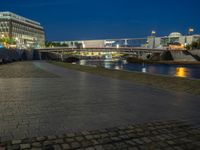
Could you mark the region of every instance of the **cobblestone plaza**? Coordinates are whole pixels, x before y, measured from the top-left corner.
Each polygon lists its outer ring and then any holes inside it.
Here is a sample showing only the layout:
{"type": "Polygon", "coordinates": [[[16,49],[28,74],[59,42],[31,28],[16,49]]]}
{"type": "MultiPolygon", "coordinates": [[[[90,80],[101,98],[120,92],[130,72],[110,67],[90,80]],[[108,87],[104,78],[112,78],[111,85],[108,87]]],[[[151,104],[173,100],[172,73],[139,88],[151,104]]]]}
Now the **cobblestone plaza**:
{"type": "Polygon", "coordinates": [[[173,91],[158,89],[143,85],[139,85],[125,81],[108,78],[77,71],[69,70],[40,61],[33,62],[20,62],[0,66],[0,145],[0,150],[5,149],[102,149],[199,149],[200,142],[199,118],[200,114],[199,109],[200,104],[198,95],[194,95],[173,91]]]}

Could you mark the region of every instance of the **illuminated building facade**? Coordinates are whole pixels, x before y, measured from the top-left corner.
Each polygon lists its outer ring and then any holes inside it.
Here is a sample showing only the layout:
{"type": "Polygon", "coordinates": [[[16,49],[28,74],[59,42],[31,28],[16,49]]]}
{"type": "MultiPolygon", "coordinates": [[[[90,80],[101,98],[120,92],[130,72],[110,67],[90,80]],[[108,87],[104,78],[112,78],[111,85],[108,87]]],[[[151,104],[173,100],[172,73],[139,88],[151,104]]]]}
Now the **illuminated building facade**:
{"type": "Polygon", "coordinates": [[[28,48],[41,48],[45,46],[45,34],[44,29],[39,22],[34,21],[21,16],[15,14],[10,12],[0,12],[0,38],[9,38],[15,40],[17,48],[25,49],[28,48]]]}
{"type": "Polygon", "coordinates": [[[190,45],[193,42],[197,41],[200,37],[200,35],[187,35],[185,36],[180,33],[176,32],[174,32],[169,35],[170,36],[161,37],[149,36],[147,42],[148,40],[147,48],[156,48],[163,49],[161,48],[166,49],[166,48],[173,49],[184,49],[186,45],[190,45]]]}
{"type": "Polygon", "coordinates": [[[147,38],[129,38],[127,39],[109,39],[95,40],[91,40],[75,41],[54,41],[55,43],[66,44],[70,47],[76,47],[77,43],[82,45],[83,48],[103,48],[108,47],[106,48],[113,47],[119,47],[117,48],[124,47],[140,47],[146,44],[147,38]]]}

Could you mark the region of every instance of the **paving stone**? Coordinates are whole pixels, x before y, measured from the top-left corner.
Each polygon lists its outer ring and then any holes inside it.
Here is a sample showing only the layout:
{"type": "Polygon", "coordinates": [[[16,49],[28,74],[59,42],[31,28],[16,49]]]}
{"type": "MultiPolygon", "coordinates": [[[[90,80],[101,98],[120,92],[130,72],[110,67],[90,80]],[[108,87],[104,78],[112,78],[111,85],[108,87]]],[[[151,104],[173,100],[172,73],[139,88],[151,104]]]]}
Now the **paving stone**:
{"type": "Polygon", "coordinates": [[[118,131],[118,134],[123,135],[127,133],[124,131],[118,131]]]}
{"type": "Polygon", "coordinates": [[[20,144],[20,149],[27,149],[31,148],[31,145],[29,144],[20,144]]]}
{"type": "Polygon", "coordinates": [[[71,148],[80,148],[81,146],[81,144],[77,142],[72,142],[71,144],[71,148]]]}
{"type": "Polygon", "coordinates": [[[118,128],[111,128],[111,132],[109,129],[106,129],[107,133],[106,132],[102,134],[102,130],[96,131],[86,132],[90,134],[85,135],[78,133],[70,134],[70,137],[66,136],[65,140],[58,137],[64,137],[64,134],[60,136],[53,136],[33,138],[20,140],[16,140],[0,143],[0,147],[6,147],[6,150],[30,149],[35,149],[49,150],[72,149],[94,149],[99,150],[97,149],[113,150],[117,149],[121,150],[134,149],[150,149],[154,150],[162,149],[160,150],[166,149],[181,150],[192,149],[196,150],[200,149],[200,145],[198,135],[195,128],[195,134],[193,131],[193,134],[188,132],[189,129],[182,129],[184,127],[179,124],[179,126],[174,125],[170,130],[171,133],[167,133],[169,132],[163,129],[166,128],[170,125],[165,125],[163,128],[161,123],[159,123],[158,129],[158,134],[154,135],[146,130],[148,130],[147,125],[140,125],[136,126],[138,129],[142,127],[142,131],[148,136],[140,136],[135,139],[135,134],[128,132],[130,126],[127,126],[127,128],[123,127],[124,132],[121,136],[116,130],[118,128]],[[37,140],[42,142],[34,142],[37,140]],[[105,135],[104,138],[102,138],[102,135],[105,135]],[[182,131],[180,131],[180,125],[181,127],[182,131]],[[28,143],[22,143],[26,141],[28,143]],[[181,136],[184,135],[184,137],[181,136]]]}
{"type": "Polygon", "coordinates": [[[96,134],[98,135],[93,135],[94,138],[97,139],[101,138],[100,134],[96,134]]]}
{"type": "Polygon", "coordinates": [[[74,142],[76,140],[73,138],[65,138],[65,141],[68,143],[74,142]]]}
{"type": "Polygon", "coordinates": [[[70,145],[65,143],[66,144],[62,144],[62,148],[65,150],[66,150],[70,149],[70,145]]]}
{"type": "Polygon", "coordinates": [[[43,145],[39,142],[34,142],[33,144],[32,142],[32,147],[41,147],[43,145]]]}
{"type": "Polygon", "coordinates": [[[200,149],[200,141],[196,141],[198,142],[194,142],[193,145],[196,147],[200,149]]]}
{"type": "Polygon", "coordinates": [[[105,133],[103,133],[102,135],[101,133],[101,138],[105,138],[110,136],[109,135],[105,133]]]}
{"type": "Polygon", "coordinates": [[[62,150],[60,146],[61,145],[54,145],[54,150],[62,150]]]}
{"type": "Polygon", "coordinates": [[[147,146],[141,145],[139,147],[140,150],[149,150],[147,146]]]}
{"type": "Polygon", "coordinates": [[[129,136],[127,135],[120,135],[119,137],[124,140],[127,139],[129,139],[129,136]]]}
{"type": "Polygon", "coordinates": [[[91,141],[93,145],[98,145],[100,143],[96,140],[94,139],[92,140],[91,141]]]}
{"type": "Polygon", "coordinates": [[[45,141],[46,139],[46,137],[39,137],[35,139],[40,142],[41,141],[45,141]]]}
{"type": "Polygon", "coordinates": [[[75,137],[75,139],[79,142],[84,140],[84,137],[78,136],[80,137],[75,137]]]}
{"type": "Polygon", "coordinates": [[[130,140],[128,140],[124,142],[131,146],[135,146],[138,145],[134,142],[130,140]]]}
{"type": "Polygon", "coordinates": [[[82,147],[88,147],[92,145],[93,144],[89,141],[86,140],[81,142],[82,147]]]}
{"type": "Polygon", "coordinates": [[[43,144],[45,146],[52,145],[54,143],[51,141],[44,141],[43,144]]]}
{"type": "Polygon", "coordinates": [[[13,139],[12,144],[21,144],[22,140],[14,140],[13,139]]]}
{"type": "Polygon", "coordinates": [[[139,128],[136,128],[135,131],[139,132],[143,132],[143,130],[139,128]]]}
{"type": "Polygon", "coordinates": [[[128,148],[128,145],[126,143],[122,142],[118,142],[113,144],[117,149],[121,149],[128,148]]]}
{"type": "Polygon", "coordinates": [[[117,148],[113,145],[111,144],[105,144],[107,145],[103,145],[103,148],[106,150],[113,150],[117,148]]]}
{"type": "Polygon", "coordinates": [[[42,150],[42,148],[31,148],[31,150],[42,150]]]}
{"type": "Polygon", "coordinates": [[[31,143],[36,141],[36,139],[34,138],[26,138],[22,140],[21,139],[21,143],[31,143]]]}
{"type": "Polygon", "coordinates": [[[85,150],[95,150],[95,148],[93,147],[87,147],[89,148],[85,148],[85,150]]]}
{"type": "Polygon", "coordinates": [[[47,137],[49,141],[50,140],[55,140],[57,137],[54,135],[49,136],[47,137]]]}
{"type": "Polygon", "coordinates": [[[52,145],[46,145],[42,147],[42,150],[54,150],[54,146],[52,145]]]}
{"type": "Polygon", "coordinates": [[[175,143],[175,142],[171,140],[166,142],[170,145],[174,145],[175,143]]]}
{"type": "Polygon", "coordinates": [[[102,133],[106,133],[109,132],[105,129],[100,129],[99,132],[102,133]]]}
{"type": "Polygon", "coordinates": [[[64,140],[62,139],[58,139],[54,140],[54,143],[59,144],[65,143],[64,142],[64,140]]]}
{"type": "Polygon", "coordinates": [[[98,145],[94,147],[96,148],[94,149],[99,150],[104,150],[103,146],[102,145],[98,145]]]}
{"type": "Polygon", "coordinates": [[[132,139],[133,142],[137,144],[143,145],[145,143],[140,139],[132,139]]]}
{"type": "Polygon", "coordinates": [[[128,150],[139,150],[139,148],[137,147],[129,147],[128,150]]]}
{"type": "Polygon", "coordinates": [[[94,137],[91,135],[86,135],[85,138],[89,140],[93,139],[94,137]]]}
{"type": "Polygon", "coordinates": [[[166,147],[165,150],[174,150],[174,148],[170,147],[166,147]]]}
{"type": "Polygon", "coordinates": [[[12,145],[8,147],[8,150],[20,150],[20,146],[18,145],[12,145]]]}
{"type": "Polygon", "coordinates": [[[172,148],[174,148],[174,150],[184,150],[182,147],[176,146],[172,148]]]}
{"type": "Polygon", "coordinates": [[[147,143],[147,144],[152,142],[152,140],[146,137],[142,137],[144,138],[140,138],[146,143],[147,143]]]}
{"type": "Polygon", "coordinates": [[[76,136],[75,133],[70,133],[66,135],[67,137],[71,138],[76,136]]]}
{"type": "Polygon", "coordinates": [[[57,138],[62,139],[63,139],[67,136],[65,134],[61,134],[60,136],[59,134],[57,138]]]}
{"type": "Polygon", "coordinates": [[[115,142],[120,141],[122,139],[118,137],[111,137],[111,140],[115,142]]]}
{"type": "Polygon", "coordinates": [[[100,143],[107,143],[112,142],[112,139],[108,138],[105,138],[101,139],[96,140],[100,143]]]}
{"type": "Polygon", "coordinates": [[[83,135],[89,135],[90,133],[86,131],[80,133],[83,135]]]}
{"type": "Polygon", "coordinates": [[[156,145],[162,148],[164,148],[168,147],[168,144],[170,143],[165,143],[164,141],[160,141],[160,142],[155,143],[158,144],[156,145]]]}

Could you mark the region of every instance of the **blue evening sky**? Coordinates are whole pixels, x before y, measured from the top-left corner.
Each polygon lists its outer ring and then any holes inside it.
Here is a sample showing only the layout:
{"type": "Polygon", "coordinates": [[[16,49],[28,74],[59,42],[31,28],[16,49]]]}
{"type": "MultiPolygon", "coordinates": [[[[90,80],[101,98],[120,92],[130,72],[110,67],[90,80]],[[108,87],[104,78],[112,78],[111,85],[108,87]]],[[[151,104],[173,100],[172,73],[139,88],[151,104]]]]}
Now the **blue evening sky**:
{"type": "Polygon", "coordinates": [[[177,31],[186,34],[188,29],[190,26],[194,28],[196,33],[200,33],[200,0],[0,0],[0,11],[10,11],[29,18],[40,22],[45,28],[47,40],[71,40],[94,39],[124,38],[127,37],[143,37],[148,36],[151,32],[151,30],[156,30],[158,35],[167,35],[171,32],[177,31]]]}

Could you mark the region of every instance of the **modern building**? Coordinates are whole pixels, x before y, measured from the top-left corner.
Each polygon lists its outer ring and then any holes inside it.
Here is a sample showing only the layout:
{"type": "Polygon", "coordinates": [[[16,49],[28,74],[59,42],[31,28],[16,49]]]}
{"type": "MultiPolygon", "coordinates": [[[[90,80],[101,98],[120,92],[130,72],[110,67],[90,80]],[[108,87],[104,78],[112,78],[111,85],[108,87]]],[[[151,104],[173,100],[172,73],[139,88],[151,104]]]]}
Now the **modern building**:
{"type": "Polygon", "coordinates": [[[54,43],[66,44],[70,47],[76,47],[76,45],[82,45],[83,48],[97,48],[114,47],[140,47],[146,44],[147,38],[129,38],[125,39],[109,39],[95,40],[91,40],[75,41],[54,41],[54,43]]]}
{"type": "Polygon", "coordinates": [[[9,38],[15,40],[15,41],[17,48],[25,49],[28,48],[40,48],[45,46],[45,34],[44,29],[39,22],[34,21],[18,15],[11,12],[0,12],[0,38],[9,38]]]}
{"type": "Polygon", "coordinates": [[[200,35],[182,35],[182,34],[178,32],[174,32],[170,34],[169,35],[169,36],[160,37],[152,36],[148,37],[147,44],[147,48],[155,48],[164,49],[168,48],[175,49],[184,49],[185,47],[185,46],[189,45],[193,42],[197,41],[200,37],[200,35]]]}

